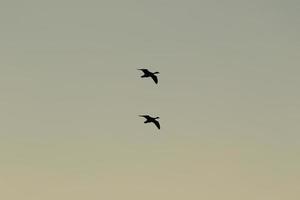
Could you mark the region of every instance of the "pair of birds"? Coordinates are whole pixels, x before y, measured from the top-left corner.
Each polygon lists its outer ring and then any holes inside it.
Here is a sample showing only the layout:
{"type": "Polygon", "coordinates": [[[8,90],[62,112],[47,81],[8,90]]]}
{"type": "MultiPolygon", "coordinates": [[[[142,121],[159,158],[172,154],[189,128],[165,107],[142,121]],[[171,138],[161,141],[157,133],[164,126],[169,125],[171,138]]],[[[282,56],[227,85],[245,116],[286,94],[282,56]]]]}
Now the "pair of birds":
{"type": "MultiPolygon", "coordinates": [[[[147,78],[151,77],[156,84],[158,83],[158,79],[156,75],[157,74],[159,74],[159,72],[151,72],[147,69],[137,69],[140,70],[144,73],[141,77],[142,78],[147,78]]],[[[157,128],[160,129],[160,123],[156,120],[160,118],[158,117],[152,117],[148,115],[140,115],[138,116],[143,117],[147,120],[143,122],[146,123],[154,123],[157,128]]]]}

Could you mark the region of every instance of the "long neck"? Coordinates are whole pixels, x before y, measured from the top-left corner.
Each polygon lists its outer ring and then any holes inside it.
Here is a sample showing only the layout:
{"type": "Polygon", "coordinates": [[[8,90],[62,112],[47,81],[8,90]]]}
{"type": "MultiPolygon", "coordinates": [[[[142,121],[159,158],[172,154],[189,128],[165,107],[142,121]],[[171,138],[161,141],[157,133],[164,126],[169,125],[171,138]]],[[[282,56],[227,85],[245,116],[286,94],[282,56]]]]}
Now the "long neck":
{"type": "Polygon", "coordinates": [[[159,74],[159,72],[155,72],[152,74],[159,74]]]}

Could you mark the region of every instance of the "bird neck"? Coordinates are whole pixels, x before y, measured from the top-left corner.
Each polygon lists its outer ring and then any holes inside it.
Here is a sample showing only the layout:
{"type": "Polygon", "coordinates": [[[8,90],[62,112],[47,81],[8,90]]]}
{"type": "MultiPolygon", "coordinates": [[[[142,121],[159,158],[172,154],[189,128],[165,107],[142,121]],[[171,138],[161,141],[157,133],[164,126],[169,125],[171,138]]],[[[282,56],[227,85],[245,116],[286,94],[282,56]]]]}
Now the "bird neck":
{"type": "Polygon", "coordinates": [[[155,72],[152,74],[159,74],[159,72],[155,72]]]}

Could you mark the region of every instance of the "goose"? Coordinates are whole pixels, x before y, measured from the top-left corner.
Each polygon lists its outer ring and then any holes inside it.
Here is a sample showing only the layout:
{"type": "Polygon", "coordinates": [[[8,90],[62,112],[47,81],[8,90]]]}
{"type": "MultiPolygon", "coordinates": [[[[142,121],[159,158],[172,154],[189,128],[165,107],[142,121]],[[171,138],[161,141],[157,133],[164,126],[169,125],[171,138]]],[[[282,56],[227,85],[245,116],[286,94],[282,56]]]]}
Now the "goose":
{"type": "Polygon", "coordinates": [[[158,79],[156,75],[154,74],[159,74],[159,72],[151,72],[147,69],[137,69],[143,72],[145,74],[140,77],[142,78],[146,78],[151,77],[156,84],[158,83],[158,79]]]}
{"type": "Polygon", "coordinates": [[[160,123],[155,119],[159,119],[159,117],[156,117],[154,118],[148,115],[140,115],[138,116],[143,117],[147,120],[143,122],[146,123],[154,123],[159,130],[160,128],[160,123]]]}

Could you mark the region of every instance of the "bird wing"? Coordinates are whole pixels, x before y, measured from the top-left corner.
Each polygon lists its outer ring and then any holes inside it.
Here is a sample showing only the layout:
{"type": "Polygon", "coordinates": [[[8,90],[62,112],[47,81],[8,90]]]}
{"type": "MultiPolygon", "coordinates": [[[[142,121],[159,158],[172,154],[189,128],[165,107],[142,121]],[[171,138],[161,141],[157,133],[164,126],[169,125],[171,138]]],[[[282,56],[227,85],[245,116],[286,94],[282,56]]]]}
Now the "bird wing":
{"type": "Polygon", "coordinates": [[[152,74],[151,73],[151,77],[156,84],[158,83],[158,79],[156,75],[152,74]]]}
{"type": "Polygon", "coordinates": [[[137,69],[143,71],[145,73],[149,73],[148,69],[137,69]]]}
{"type": "Polygon", "coordinates": [[[157,126],[158,129],[160,129],[160,123],[159,122],[155,120],[153,123],[157,126]]]}
{"type": "Polygon", "coordinates": [[[140,117],[149,118],[151,116],[147,115],[139,115],[140,117]]]}

